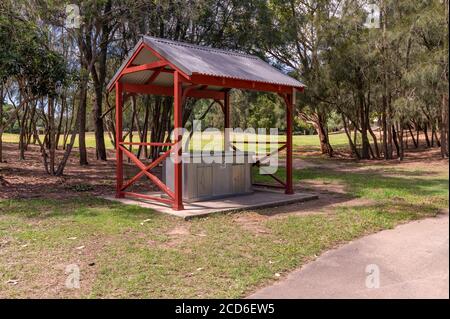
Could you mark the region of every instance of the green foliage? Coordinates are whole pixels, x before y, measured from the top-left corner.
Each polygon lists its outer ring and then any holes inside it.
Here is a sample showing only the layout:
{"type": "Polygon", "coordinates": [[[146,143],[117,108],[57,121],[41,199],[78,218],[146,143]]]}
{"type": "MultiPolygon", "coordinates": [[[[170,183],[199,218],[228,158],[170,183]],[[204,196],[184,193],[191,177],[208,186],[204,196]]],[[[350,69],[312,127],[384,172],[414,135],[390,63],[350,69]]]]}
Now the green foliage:
{"type": "Polygon", "coordinates": [[[88,184],[81,183],[79,184],[70,185],[68,188],[69,189],[76,192],[84,192],[93,190],[95,188],[92,185],[88,184]]]}
{"type": "Polygon", "coordinates": [[[66,65],[61,55],[47,46],[48,40],[45,33],[37,27],[37,25],[20,17],[8,12],[0,15],[0,40],[2,44],[0,47],[0,77],[4,83],[9,78],[16,80],[21,89],[26,89],[32,94],[38,96],[55,95],[58,86],[65,86],[66,70],[66,65]]]}
{"type": "Polygon", "coordinates": [[[284,117],[285,113],[285,108],[284,103],[280,102],[279,98],[272,94],[258,94],[249,105],[249,115],[247,120],[250,127],[257,128],[264,128],[268,130],[271,128],[277,128],[281,130],[285,130],[285,121],[284,117]]]}
{"type": "MultiPolygon", "coordinates": [[[[0,77],[3,82],[11,78],[7,90],[19,96],[18,85],[36,96],[53,95],[59,83],[67,92],[66,98],[70,109],[68,114],[62,116],[65,121],[74,113],[81,81],[73,76],[89,79],[86,114],[95,106],[96,96],[102,96],[94,88],[102,87],[111,78],[140,37],[144,34],[213,47],[241,51],[257,55],[282,71],[302,81],[307,85],[304,93],[297,94],[295,131],[311,133],[315,130],[326,136],[328,131],[341,130],[345,123],[351,133],[355,130],[365,137],[370,124],[384,116],[389,129],[395,125],[419,129],[425,125],[435,132],[446,126],[442,123],[442,100],[448,90],[448,31],[445,1],[374,0],[383,11],[382,22],[386,22],[386,28],[367,29],[363,25],[367,15],[363,7],[368,1],[292,0],[255,0],[251,1],[229,0],[176,1],[130,0],[72,1],[80,6],[82,23],[81,28],[72,30],[63,28],[66,1],[37,1],[34,8],[24,0],[15,1],[7,0],[2,2],[0,16],[0,77]],[[106,66],[105,72],[100,71],[100,65],[106,66]],[[96,80],[95,71],[103,76],[96,80]],[[89,48],[81,51],[84,42],[89,48]],[[68,61],[62,61],[61,51],[68,61]]],[[[234,127],[276,127],[281,130],[285,129],[284,103],[276,96],[232,90],[232,123],[234,127]]],[[[124,129],[150,127],[157,132],[169,130],[172,117],[171,108],[159,108],[160,97],[148,100],[137,98],[137,119],[129,120],[134,110],[127,106],[124,112],[124,129]]],[[[185,106],[185,118],[197,118],[208,108],[210,101],[189,102],[185,106]]],[[[203,126],[223,127],[223,115],[220,107],[214,106],[204,120],[203,126]]],[[[113,112],[106,113],[98,122],[94,120],[89,116],[86,125],[89,131],[100,122],[113,120],[113,112]]],[[[114,94],[106,94],[107,105],[103,105],[103,111],[114,104],[114,94]]],[[[60,114],[61,105],[56,101],[56,119],[60,114]]],[[[166,105],[171,104],[171,98],[163,98],[166,105]]],[[[45,126],[44,120],[40,117],[38,126],[45,126]]],[[[369,140],[364,137],[356,142],[369,140]]]]}

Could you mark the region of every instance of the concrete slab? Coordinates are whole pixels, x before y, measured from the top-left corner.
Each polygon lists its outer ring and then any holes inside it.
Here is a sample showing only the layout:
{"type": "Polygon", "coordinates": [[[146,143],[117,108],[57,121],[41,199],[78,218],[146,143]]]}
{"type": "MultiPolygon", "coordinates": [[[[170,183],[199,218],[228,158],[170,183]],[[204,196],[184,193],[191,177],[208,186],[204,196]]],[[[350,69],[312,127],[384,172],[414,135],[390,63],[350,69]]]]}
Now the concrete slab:
{"type": "MultiPolygon", "coordinates": [[[[187,220],[194,217],[203,217],[211,214],[218,213],[234,212],[254,209],[280,206],[317,199],[318,195],[305,193],[295,193],[291,195],[287,195],[283,193],[267,190],[256,190],[252,194],[229,197],[224,198],[192,203],[185,203],[183,211],[175,211],[165,204],[146,200],[126,198],[117,198],[110,196],[102,197],[109,200],[117,201],[123,204],[137,205],[141,207],[148,208],[164,213],[183,218],[187,220]]],[[[148,195],[158,196],[161,193],[148,193],[148,195]]]]}

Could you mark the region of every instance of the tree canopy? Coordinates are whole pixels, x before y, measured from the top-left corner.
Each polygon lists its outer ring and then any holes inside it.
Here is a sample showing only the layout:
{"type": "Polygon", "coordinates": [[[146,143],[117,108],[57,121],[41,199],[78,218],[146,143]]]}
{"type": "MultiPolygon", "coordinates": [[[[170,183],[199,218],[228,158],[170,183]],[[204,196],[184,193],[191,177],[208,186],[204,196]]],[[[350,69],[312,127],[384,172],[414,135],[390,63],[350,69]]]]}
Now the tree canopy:
{"type": "MultiPolygon", "coordinates": [[[[346,133],[351,154],[357,158],[402,158],[410,136],[416,148],[420,135],[425,137],[427,147],[440,146],[443,158],[448,156],[448,1],[430,0],[425,1],[361,0],[332,1],[328,0],[209,0],[131,1],[105,0],[71,1],[78,12],[67,11],[68,1],[17,1],[5,0],[0,6],[0,57],[1,101],[14,106],[6,115],[0,102],[0,136],[6,130],[18,126],[25,145],[32,142],[36,127],[44,127],[47,133],[43,142],[44,149],[57,148],[61,137],[64,149],[72,133],[80,135],[80,165],[87,165],[85,131],[95,131],[97,159],[106,160],[104,133],[108,133],[114,144],[114,102],[104,87],[142,34],[219,48],[223,48],[257,55],[282,71],[306,83],[307,89],[297,97],[295,129],[299,132],[314,132],[319,136],[322,152],[330,157],[336,153],[329,140],[329,130],[341,130],[346,133]]],[[[141,140],[163,141],[171,129],[171,98],[139,96],[131,99],[125,110],[125,127],[129,139],[137,138],[141,140]]],[[[285,128],[283,102],[275,95],[239,91],[233,91],[233,126],[278,127],[281,131],[285,128]]],[[[188,100],[184,106],[183,123],[189,126],[193,119],[200,118],[209,125],[221,126],[221,108],[210,107],[210,102],[188,100]]],[[[154,157],[160,151],[156,146],[150,150],[139,148],[139,156],[154,157]]]]}

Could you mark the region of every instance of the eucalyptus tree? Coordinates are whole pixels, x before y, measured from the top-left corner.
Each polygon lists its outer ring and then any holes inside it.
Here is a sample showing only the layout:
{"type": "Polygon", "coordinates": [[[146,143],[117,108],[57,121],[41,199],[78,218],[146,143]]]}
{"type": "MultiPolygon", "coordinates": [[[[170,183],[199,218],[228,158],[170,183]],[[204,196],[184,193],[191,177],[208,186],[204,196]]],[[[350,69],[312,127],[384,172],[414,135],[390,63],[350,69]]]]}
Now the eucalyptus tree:
{"type": "MultiPolygon", "coordinates": [[[[244,51],[251,51],[253,47],[251,27],[256,28],[253,2],[244,2],[236,0],[172,1],[155,1],[141,0],[139,1],[125,1],[127,9],[123,14],[120,21],[122,21],[115,32],[113,41],[114,45],[110,50],[108,75],[111,77],[123,59],[135,45],[139,38],[143,34],[201,45],[244,51]]],[[[140,129],[139,139],[143,140],[147,139],[147,132],[151,132],[150,139],[154,142],[162,141],[169,136],[165,133],[171,130],[171,119],[173,115],[172,101],[171,97],[153,97],[145,96],[136,98],[136,103],[131,99],[132,107],[128,109],[126,118],[131,118],[123,125],[128,129],[132,126],[140,129]]],[[[195,101],[188,99],[183,107],[183,125],[192,119],[191,115],[196,105],[195,101]]],[[[113,125],[112,117],[114,113],[110,112],[105,116],[109,130],[112,131],[113,125]]],[[[160,147],[152,147],[150,152],[152,156],[157,156],[160,147]]],[[[132,135],[128,133],[127,137],[131,139],[132,135]]]]}
{"type": "MultiPolygon", "coordinates": [[[[106,150],[104,136],[103,107],[102,107],[107,75],[107,65],[108,51],[114,38],[115,32],[123,21],[121,17],[129,9],[123,1],[103,0],[91,0],[87,1],[77,1],[73,3],[78,6],[80,17],[79,25],[69,29],[70,34],[74,37],[80,52],[80,61],[81,67],[89,72],[93,85],[94,97],[92,114],[95,134],[96,152],[97,159],[106,160],[106,150]]],[[[83,87],[87,85],[86,80],[82,83],[83,87]]]]}
{"type": "Polygon", "coordinates": [[[333,149],[329,141],[327,125],[327,119],[330,112],[330,104],[327,98],[327,85],[324,81],[324,67],[321,56],[327,49],[325,27],[339,12],[339,2],[323,0],[310,1],[306,0],[291,0],[287,1],[271,0],[261,10],[258,18],[260,32],[257,33],[257,44],[262,52],[278,62],[281,66],[291,70],[291,75],[298,77],[307,84],[307,89],[304,94],[299,95],[299,115],[306,121],[313,125],[318,134],[322,153],[333,156],[333,149]]]}
{"type": "Polygon", "coordinates": [[[449,38],[448,35],[448,0],[444,1],[433,0],[429,2],[427,6],[423,6],[411,30],[413,37],[412,39],[420,46],[417,50],[416,58],[416,62],[408,73],[411,84],[410,87],[411,94],[416,102],[421,104],[430,121],[433,129],[436,122],[439,128],[440,136],[439,144],[440,144],[442,157],[449,157],[448,116],[448,105],[449,83],[448,70],[449,66],[448,61],[449,56],[448,47],[449,38]]]}
{"type": "MultiPolygon", "coordinates": [[[[18,100],[19,102],[6,120],[0,124],[0,137],[4,130],[16,120],[17,116],[22,110],[26,106],[33,101],[46,99],[48,101],[47,108],[49,113],[53,112],[53,102],[57,94],[57,87],[64,84],[66,76],[66,65],[61,55],[57,52],[48,46],[49,40],[46,33],[34,23],[12,10],[14,8],[9,7],[7,8],[2,8],[2,13],[0,17],[0,40],[5,40],[6,46],[6,50],[1,45],[0,62],[1,76],[3,84],[8,83],[12,86],[18,89],[10,98],[12,100],[18,100]]],[[[53,165],[54,157],[55,142],[52,138],[50,143],[53,147],[51,150],[50,165],[53,165]]],[[[47,156],[43,156],[46,169],[48,169],[47,163],[47,156]]],[[[33,130],[35,135],[37,135],[35,122],[33,130]]],[[[50,131],[54,130],[52,124],[50,124],[50,131]]],[[[23,126],[23,122],[19,123],[23,126]]]]}
{"type": "MultiPolygon", "coordinates": [[[[383,29],[378,39],[381,65],[379,68],[380,78],[383,88],[382,118],[384,149],[384,155],[386,159],[393,158],[393,144],[396,149],[398,158],[403,159],[405,146],[404,135],[404,129],[409,132],[415,146],[419,147],[419,130],[423,130],[428,145],[433,146],[434,142],[446,141],[448,123],[445,104],[448,97],[448,1],[431,0],[427,1],[394,1],[382,0],[377,2],[382,10],[381,20],[383,29]],[[417,131],[415,140],[412,131],[412,125],[417,131]],[[431,143],[428,135],[428,129],[431,129],[431,143]],[[440,138],[436,135],[441,130],[440,138]]],[[[446,156],[449,144],[445,143],[447,147],[442,148],[442,155],[446,156]]]]}

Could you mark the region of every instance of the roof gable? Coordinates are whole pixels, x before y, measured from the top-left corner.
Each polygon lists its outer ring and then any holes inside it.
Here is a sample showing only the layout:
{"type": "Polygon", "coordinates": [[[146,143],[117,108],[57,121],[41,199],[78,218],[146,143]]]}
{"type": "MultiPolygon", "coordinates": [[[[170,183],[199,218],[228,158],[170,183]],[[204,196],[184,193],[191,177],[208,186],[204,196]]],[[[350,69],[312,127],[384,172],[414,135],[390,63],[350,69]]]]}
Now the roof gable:
{"type": "MultiPolygon", "coordinates": [[[[196,74],[265,83],[294,87],[299,88],[303,88],[304,84],[293,78],[283,73],[258,57],[246,54],[212,48],[147,36],[143,36],[139,43],[143,43],[149,47],[170,63],[184,73],[189,76],[196,74]]],[[[108,88],[112,90],[112,86],[120,73],[125,67],[133,56],[138,47],[137,45],[131,54],[108,84],[108,88]]],[[[151,73],[147,72],[146,76],[142,73],[141,78],[149,77],[151,73]]],[[[143,60],[138,63],[145,63],[143,60]]]]}

